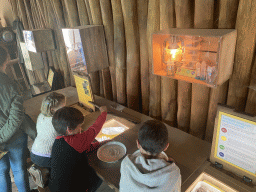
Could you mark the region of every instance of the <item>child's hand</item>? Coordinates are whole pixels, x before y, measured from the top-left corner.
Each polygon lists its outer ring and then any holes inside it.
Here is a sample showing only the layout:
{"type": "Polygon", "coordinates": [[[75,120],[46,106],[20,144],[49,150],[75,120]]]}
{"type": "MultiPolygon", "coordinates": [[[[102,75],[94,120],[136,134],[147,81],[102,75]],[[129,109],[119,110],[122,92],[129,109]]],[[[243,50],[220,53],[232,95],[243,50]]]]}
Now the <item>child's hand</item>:
{"type": "Polygon", "coordinates": [[[107,112],[107,107],[105,106],[101,106],[99,109],[101,113],[103,112],[107,112]]]}

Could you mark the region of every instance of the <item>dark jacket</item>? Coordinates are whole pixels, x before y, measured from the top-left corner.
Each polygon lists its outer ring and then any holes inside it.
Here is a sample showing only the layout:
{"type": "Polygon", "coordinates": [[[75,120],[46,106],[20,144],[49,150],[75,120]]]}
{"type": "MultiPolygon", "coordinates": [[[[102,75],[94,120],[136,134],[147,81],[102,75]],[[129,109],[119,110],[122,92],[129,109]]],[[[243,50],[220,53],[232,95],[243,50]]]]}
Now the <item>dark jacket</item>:
{"type": "Polygon", "coordinates": [[[51,172],[49,184],[49,189],[53,192],[62,192],[83,191],[90,191],[100,180],[93,168],[89,165],[87,156],[87,152],[79,153],[65,141],[63,137],[59,139],[55,139],[52,150],[51,157],[51,172]]]}

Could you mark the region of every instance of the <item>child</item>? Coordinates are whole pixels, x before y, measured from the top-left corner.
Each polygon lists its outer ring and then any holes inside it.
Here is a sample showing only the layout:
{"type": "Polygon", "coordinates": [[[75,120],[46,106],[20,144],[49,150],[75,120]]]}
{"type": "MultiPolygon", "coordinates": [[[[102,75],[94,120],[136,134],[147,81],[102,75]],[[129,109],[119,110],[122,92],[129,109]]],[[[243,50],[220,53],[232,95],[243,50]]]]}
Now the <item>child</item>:
{"type": "Polygon", "coordinates": [[[168,132],[166,126],[161,122],[154,120],[150,120],[145,122],[140,129],[138,135],[137,146],[140,149],[131,155],[127,155],[123,160],[121,164],[120,192],[144,192],[148,191],[161,192],[167,191],[172,192],[180,192],[181,188],[181,179],[180,170],[174,162],[169,161],[173,159],[166,157],[162,152],[166,150],[169,146],[168,139],[168,132]]]}
{"type": "Polygon", "coordinates": [[[93,168],[89,165],[87,156],[87,152],[91,150],[96,148],[99,144],[98,142],[93,144],[92,143],[95,138],[100,131],[106,119],[107,113],[107,107],[100,107],[101,115],[97,119],[95,123],[85,131],[81,134],[81,127],[84,121],[84,117],[82,113],[77,109],[70,107],[65,107],[60,109],[54,114],[52,122],[55,129],[62,136],[58,136],[55,141],[53,145],[51,159],[51,172],[49,185],[49,189],[53,192],[59,191],[57,192],[84,191],[95,191],[101,185],[102,181],[96,174],[93,168]]]}
{"type": "Polygon", "coordinates": [[[42,102],[41,108],[41,112],[38,117],[37,120],[37,126],[36,124],[37,132],[37,136],[33,144],[31,151],[31,159],[33,163],[41,167],[45,167],[50,168],[50,159],[52,147],[55,140],[55,139],[58,135],[54,128],[52,124],[52,117],[55,112],[59,109],[65,106],[66,102],[65,96],[62,94],[54,92],[53,92],[46,96],[42,102]]]}

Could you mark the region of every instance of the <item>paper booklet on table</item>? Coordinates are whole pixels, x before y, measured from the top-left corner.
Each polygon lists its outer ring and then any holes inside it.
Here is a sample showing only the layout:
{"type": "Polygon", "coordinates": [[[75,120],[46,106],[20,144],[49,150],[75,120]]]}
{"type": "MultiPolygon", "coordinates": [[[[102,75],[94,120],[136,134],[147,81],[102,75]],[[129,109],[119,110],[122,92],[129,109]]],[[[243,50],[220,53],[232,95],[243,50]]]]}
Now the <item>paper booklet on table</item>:
{"type": "Polygon", "coordinates": [[[188,180],[183,184],[182,191],[191,192],[189,191],[197,192],[202,191],[231,192],[240,191],[244,192],[248,191],[256,191],[256,117],[234,111],[234,109],[219,105],[216,118],[210,158],[210,162],[207,162],[188,178],[188,180]],[[215,187],[215,191],[211,189],[215,187]]]}

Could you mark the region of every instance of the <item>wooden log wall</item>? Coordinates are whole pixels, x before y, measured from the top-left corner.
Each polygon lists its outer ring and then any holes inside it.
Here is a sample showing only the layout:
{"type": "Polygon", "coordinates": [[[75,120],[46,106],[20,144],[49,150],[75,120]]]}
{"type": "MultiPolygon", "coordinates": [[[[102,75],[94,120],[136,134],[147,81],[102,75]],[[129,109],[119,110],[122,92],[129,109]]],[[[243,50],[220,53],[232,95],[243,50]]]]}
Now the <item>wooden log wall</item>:
{"type": "MultiPolygon", "coordinates": [[[[64,74],[66,86],[72,85],[72,77],[66,55],[61,28],[82,25],[91,25],[95,24],[104,26],[110,67],[94,74],[90,74],[93,82],[93,89],[94,93],[116,101],[121,104],[163,121],[184,131],[211,142],[218,103],[226,104],[238,110],[256,115],[256,90],[247,88],[256,84],[255,39],[256,32],[254,27],[256,23],[256,0],[151,0],[52,0],[48,1],[38,0],[10,0],[14,16],[18,16],[23,23],[25,29],[44,28],[50,28],[54,30],[57,42],[57,50],[41,54],[47,67],[53,66],[64,74]],[[200,85],[158,76],[152,74],[152,33],[166,28],[225,28],[232,29],[236,28],[238,33],[233,73],[231,79],[217,88],[210,88],[200,85]]],[[[41,81],[46,72],[38,71],[28,72],[30,83],[41,81]]]]}

